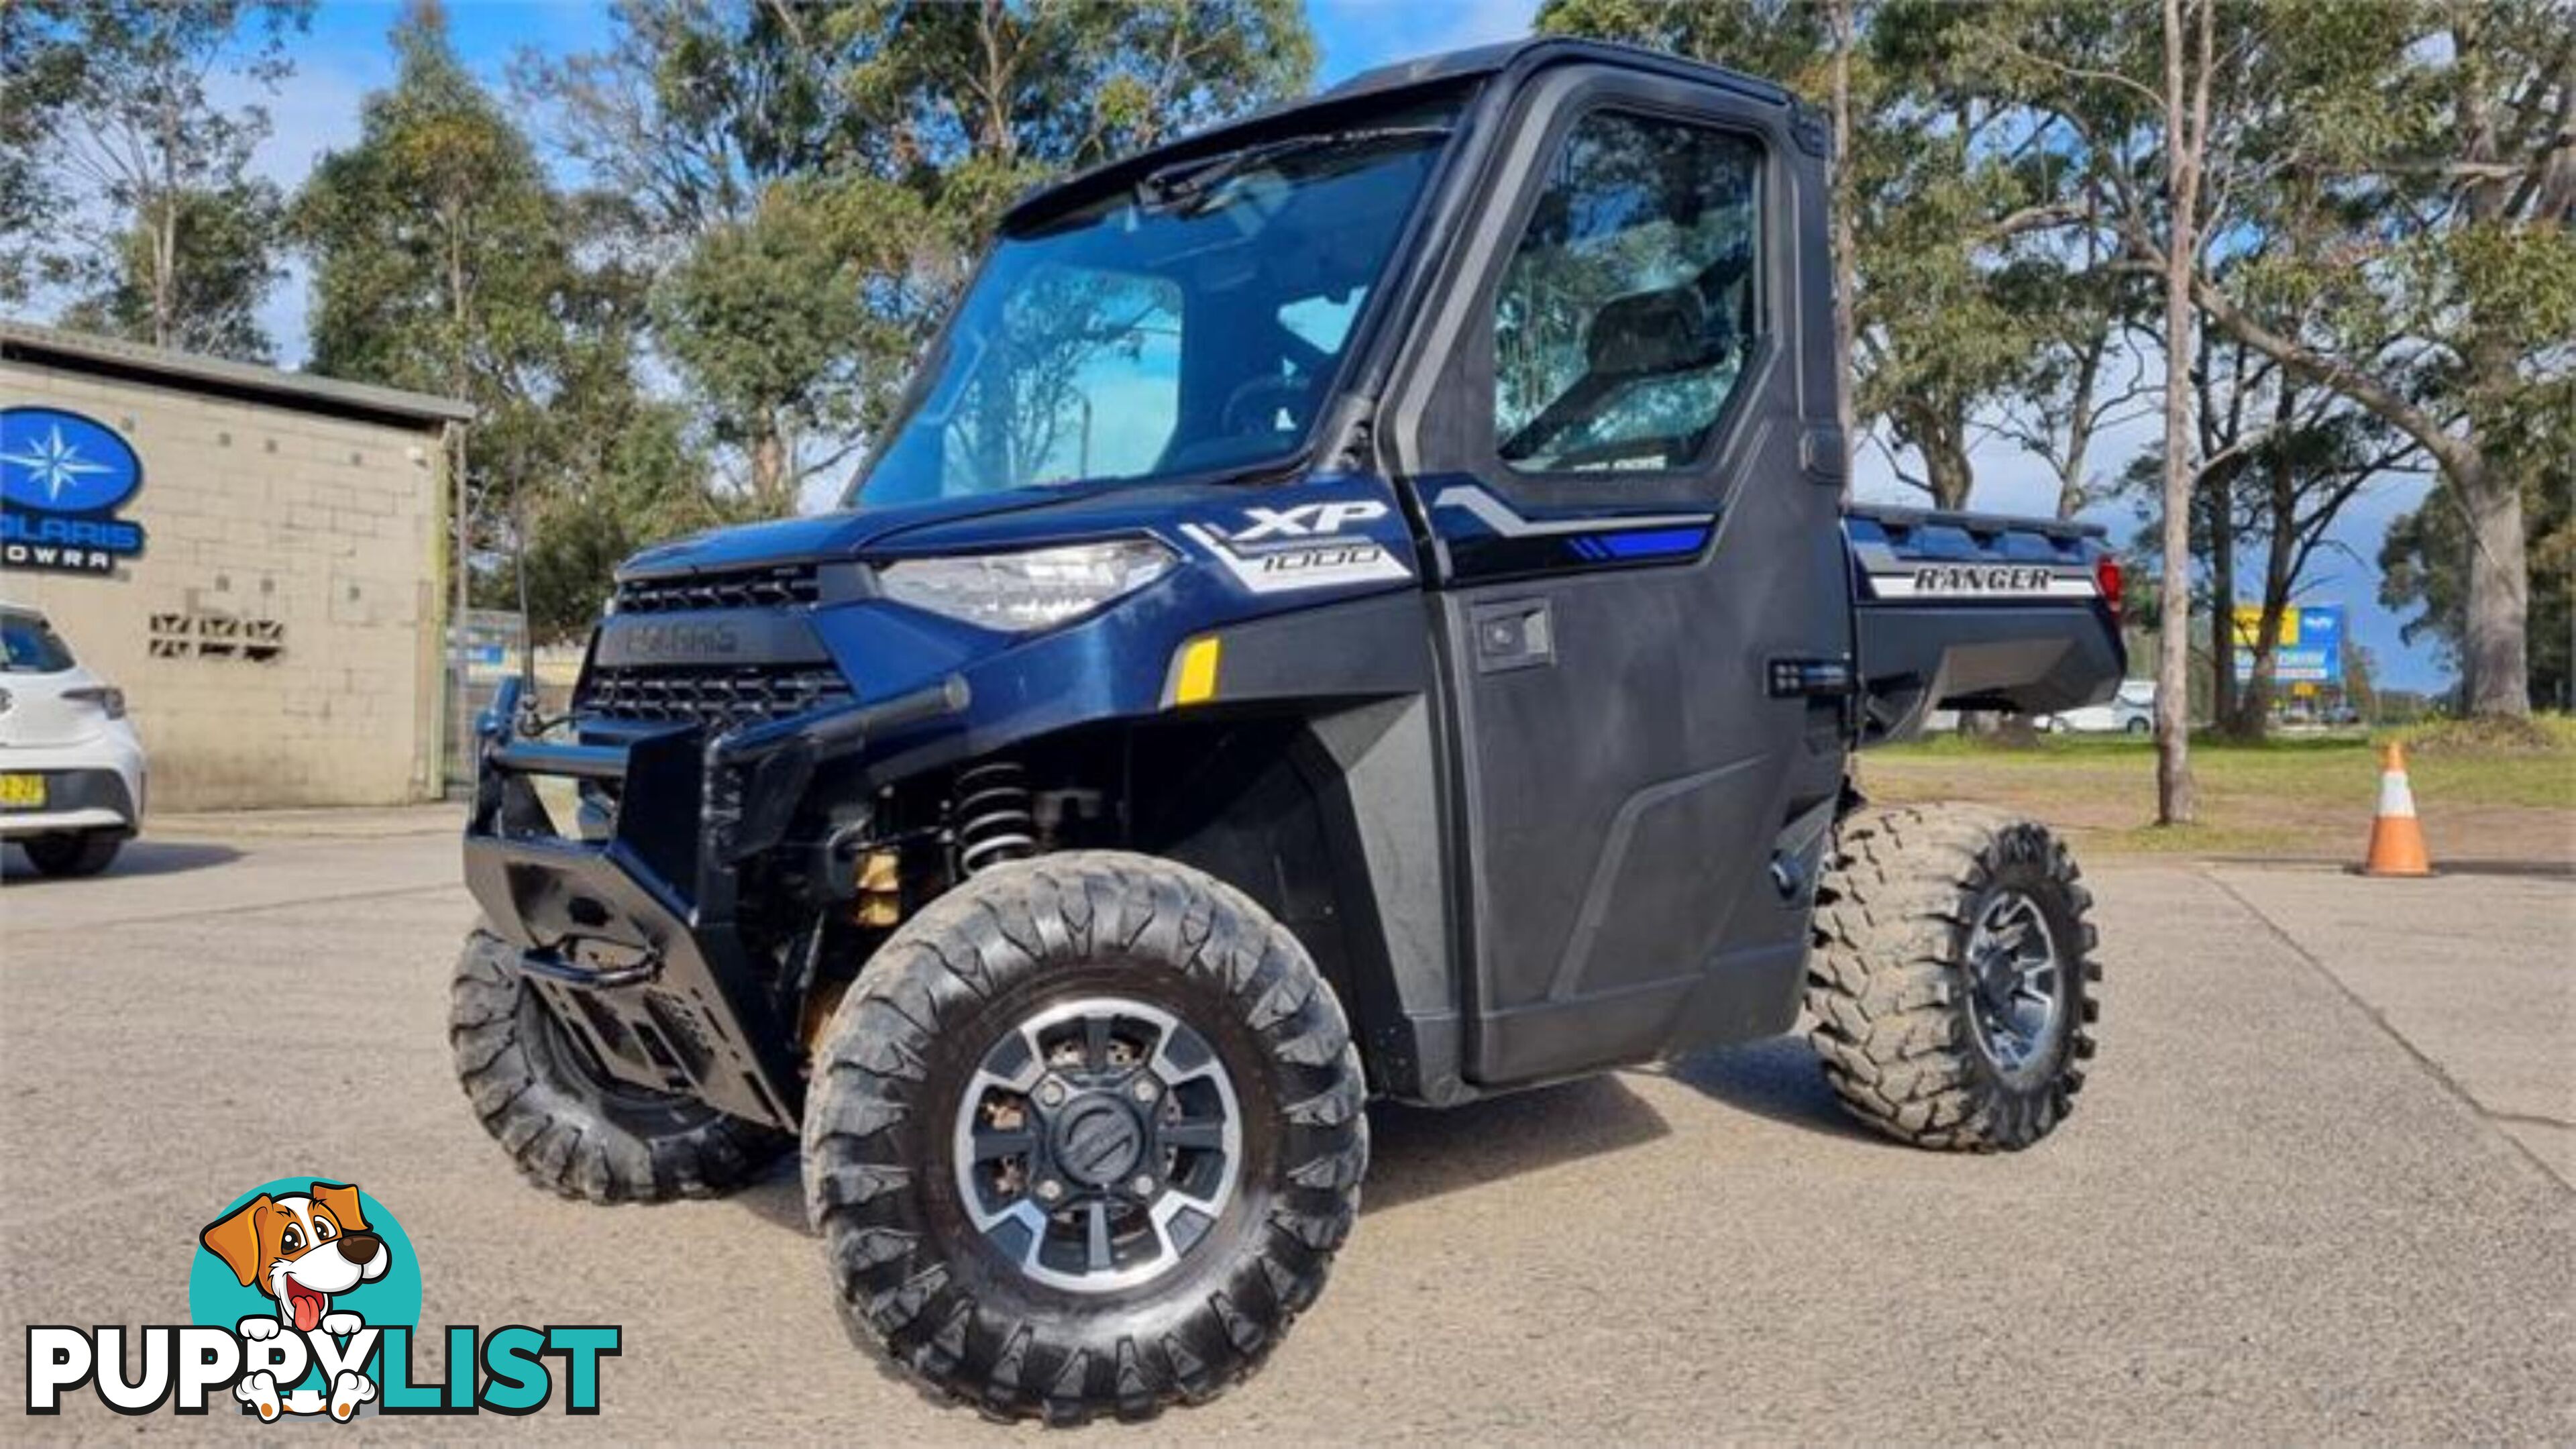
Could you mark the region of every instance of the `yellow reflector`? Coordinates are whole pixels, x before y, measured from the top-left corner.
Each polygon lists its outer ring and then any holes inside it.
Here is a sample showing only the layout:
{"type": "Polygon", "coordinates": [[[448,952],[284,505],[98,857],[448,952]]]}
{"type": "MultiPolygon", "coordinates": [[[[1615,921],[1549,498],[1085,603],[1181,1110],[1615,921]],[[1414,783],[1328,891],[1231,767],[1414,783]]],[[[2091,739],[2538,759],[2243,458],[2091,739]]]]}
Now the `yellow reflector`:
{"type": "Polygon", "coordinates": [[[1183,650],[1174,697],[1175,704],[1184,706],[1204,702],[1216,695],[1221,640],[1210,635],[1190,641],[1183,650]]]}

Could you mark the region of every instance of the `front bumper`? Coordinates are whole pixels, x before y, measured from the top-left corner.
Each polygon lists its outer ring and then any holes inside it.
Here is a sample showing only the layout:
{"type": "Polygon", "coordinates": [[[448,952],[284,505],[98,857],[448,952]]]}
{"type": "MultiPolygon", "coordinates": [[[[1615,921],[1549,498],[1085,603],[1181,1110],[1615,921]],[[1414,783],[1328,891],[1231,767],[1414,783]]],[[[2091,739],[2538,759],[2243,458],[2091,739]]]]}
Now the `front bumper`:
{"type": "Polygon", "coordinates": [[[804,984],[755,960],[738,927],[736,888],[740,863],[780,841],[817,766],[858,752],[872,737],[961,713],[968,705],[963,681],[953,677],[939,685],[872,705],[849,705],[717,734],[689,724],[632,735],[617,743],[552,744],[520,733],[518,685],[508,681],[479,726],[478,771],[464,842],[465,879],[493,930],[517,951],[520,974],[602,1069],[626,1085],[696,1097],[736,1116],[794,1130],[801,1114],[802,1085],[793,1030],[804,984]],[[535,780],[551,775],[614,784],[619,804],[605,841],[562,834],[538,797],[535,780]]]}

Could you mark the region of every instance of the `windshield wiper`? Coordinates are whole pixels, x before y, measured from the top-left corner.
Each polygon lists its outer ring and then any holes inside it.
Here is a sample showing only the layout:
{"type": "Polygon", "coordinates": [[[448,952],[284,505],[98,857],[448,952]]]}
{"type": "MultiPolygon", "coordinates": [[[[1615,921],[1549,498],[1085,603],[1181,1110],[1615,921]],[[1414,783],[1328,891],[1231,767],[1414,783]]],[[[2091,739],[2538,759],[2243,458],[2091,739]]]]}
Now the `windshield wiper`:
{"type": "Polygon", "coordinates": [[[1390,141],[1443,137],[1451,132],[1448,126],[1412,125],[1302,134],[1249,145],[1229,152],[1175,162],[1147,174],[1135,185],[1138,205],[1149,210],[1186,206],[1204,199],[1229,180],[1268,163],[1310,151],[1390,141]]]}

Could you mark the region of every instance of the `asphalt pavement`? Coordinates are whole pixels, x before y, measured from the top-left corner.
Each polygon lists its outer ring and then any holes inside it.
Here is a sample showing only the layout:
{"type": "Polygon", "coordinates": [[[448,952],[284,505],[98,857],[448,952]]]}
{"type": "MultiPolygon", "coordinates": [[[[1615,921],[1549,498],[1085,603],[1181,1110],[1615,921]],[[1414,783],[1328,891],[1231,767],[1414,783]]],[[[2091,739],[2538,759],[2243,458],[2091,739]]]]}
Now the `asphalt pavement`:
{"type": "MultiPolygon", "coordinates": [[[[1365,1212],[1325,1294],[1261,1375],[1214,1404],[1101,1438],[1531,1442],[2216,1440],[2553,1441],[2576,1439],[2576,894],[2569,879],[2474,876],[2378,883],[2326,870],[2152,862],[2097,865],[2104,1049],[2072,1122],[2036,1151],[1957,1159],[1905,1149],[1847,1127],[1795,1039],[1726,1051],[1443,1113],[1377,1108],[1365,1212]]],[[[24,1382],[25,1323],[183,1323],[198,1228],[259,1181],[306,1172],[357,1183],[399,1215],[421,1261],[427,1324],[621,1324],[626,1346],[602,1371],[602,1414],[521,1421],[516,1431],[626,1441],[870,1439],[968,1441],[1037,1436],[934,1404],[844,1338],[789,1167],[728,1201],[595,1209],[525,1188],[455,1090],[443,1030],[447,967],[470,916],[448,814],[424,813],[183,824],[94,882],[11,880],[0,892],[0,1276],[15,1323],[0,1328],[0,1372],[24,1382]]],[[[116,1417],[83,1391],[28,1439],[214,1434],[227,1418],[116,1417]]],[[[369,1419],[368,1436],[468,1440],[511,1427],[494,1418],[369,1419]]]]}

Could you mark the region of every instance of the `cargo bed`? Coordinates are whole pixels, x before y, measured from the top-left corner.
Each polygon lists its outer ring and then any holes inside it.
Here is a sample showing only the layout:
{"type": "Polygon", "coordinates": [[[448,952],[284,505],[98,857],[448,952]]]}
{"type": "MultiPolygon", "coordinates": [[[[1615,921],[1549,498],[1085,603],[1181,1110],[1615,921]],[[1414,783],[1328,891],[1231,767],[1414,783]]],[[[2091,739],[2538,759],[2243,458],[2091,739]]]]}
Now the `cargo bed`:
{"type": "Polygon", "coordinates": [[[1990,709],[2025,714],[2057,712],[2108,699],[2126,670],[2118,616],[2119,567],[2097,525],[1856,503],[1845,508],[1844,526],[1851,556],[1856,662],[1864,744],[1907,736],[1932,709],[1990,709]]]}

